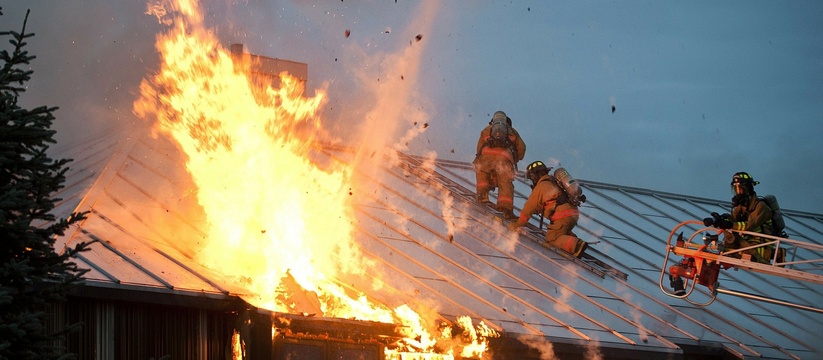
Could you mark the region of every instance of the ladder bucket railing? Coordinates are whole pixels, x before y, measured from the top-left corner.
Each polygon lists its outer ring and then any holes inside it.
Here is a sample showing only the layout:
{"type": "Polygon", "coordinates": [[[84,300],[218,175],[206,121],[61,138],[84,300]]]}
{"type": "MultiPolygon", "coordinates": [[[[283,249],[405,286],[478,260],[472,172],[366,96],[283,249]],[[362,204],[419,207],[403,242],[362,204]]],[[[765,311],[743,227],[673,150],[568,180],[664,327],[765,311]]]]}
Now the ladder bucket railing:
{"type": "Polygon", "coordinates": [[[746,231],[724,230],[705,226],[701,220],[688,220],[677,225],[670,233],[667,242],[666,253],[660,275],[659,285],[662,292],[668,296],[683,299],[697,306],[709,306],[716,298],[717,294],[721,293],[790,306],[812,311],[823,312],[821,309],[727,289],[720,289],[717,279],[719,271],[732,268],[745,270],[823,285],[823,245],[769,235],[746,231]],[[723,245],[724,239],[736,235],[758,237],[762,242],[746,247],[726,250],[723,245]],[[772,250],[768,264],[752,261],[746,252],[760,248],[772,250]],[[706,286],[709,291],[709,300],[703,303],[692,301],[690,297],[698,284],[706,286]],[[680,278],[683,283],[681,291],[675,292],[664,287],[664,280],[675,271],[675,278],[680,278]],[[669,268],[670,256],[682,256],[681,262],[669,268]],[[689,236],[684,238],[683,233],[690,229],[694,232],[689,236]],[[785,250],[781,255],[779,249],[785,250]],[[695,241],[696,237],[702,241],[695,241]]]}

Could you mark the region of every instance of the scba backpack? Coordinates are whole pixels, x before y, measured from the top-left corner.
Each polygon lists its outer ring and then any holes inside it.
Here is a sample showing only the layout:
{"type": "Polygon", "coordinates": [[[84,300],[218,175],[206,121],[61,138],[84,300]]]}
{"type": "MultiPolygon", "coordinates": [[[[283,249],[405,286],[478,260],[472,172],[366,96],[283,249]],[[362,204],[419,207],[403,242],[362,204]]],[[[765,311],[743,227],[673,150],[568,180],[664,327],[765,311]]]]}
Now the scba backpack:
{"type": "Polygon", "coordinates": [[[779,203],[774,195],[765,195],[759,199],[763,201],[772,209],[771,223],[772,221],[772,235],[783,237],[787,237],[787,235],[784,230],[785,230],[785,222],[782,216],[780,209],[779,203]]]}
{"type": "Polygon", "coordinates": [[[512,145],[511,139],[509,137],[509,127],[505,119],[496,119],[492,121],[490,131],[490,136],[487,141],[487,145],[491,147],[504,148],[510,148],[512,145]]]}
{"type": "Polygon", "coordinates": [[[559,167],[554,172],[553,176],[556,180],[558,184],[568,197],[571,204],[575,206],[578,206],[586,201],[586,196],[583,194],[581,189],[576,181],[565,168],[559,167]]]}

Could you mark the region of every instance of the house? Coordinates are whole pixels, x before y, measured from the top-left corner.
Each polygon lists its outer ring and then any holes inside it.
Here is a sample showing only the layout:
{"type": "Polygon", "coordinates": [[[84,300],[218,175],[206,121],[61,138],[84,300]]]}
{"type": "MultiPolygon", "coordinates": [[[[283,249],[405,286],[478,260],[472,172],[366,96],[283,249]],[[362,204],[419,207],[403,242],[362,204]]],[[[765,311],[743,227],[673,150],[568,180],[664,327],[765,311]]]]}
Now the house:
{"type": "MultiPolygon", "coordinates": [[[[701,306],[664,294],[668,281],[662,272],[671,230],[684,220],[700,219],[713,211],[725,212],[725,201],[579,179],[587,198],[576,233],[591,245],[582,259],[541,245],[540,219],[534,217],[527,229],[517,235],[509,232],[492,210],[474,201],[474,171],[471,163],[396,153],[392,159],[381,160],[382,177],[364,176],[368,192],[355,198],[356,228],[354,239],[374,264],[374,275],[386,283],[382,290],[374,290],[366,278],[348,278],[340,282],[391,308],[405,304],[416,309],[434,309],[442,322],[453,323],[464,315],[495,330],[500,336],[491,338],[484,358],[504,359],[589,358],[615,359],[738,358],[801,359],[823,357],[823,344],[818,340],[823,330],[823,284],[729,268],[720,275],[721,292],[710,305],[701,306]]],[[[90,251],[77,255],[76,264],[89,270],[84,284],[63,304],[55,305],[55,324],[83,321],[83,330],[68,337],[66,345],[82,359],[146,359],[150,358],[225,359],[237,346],[237,339],[243,339],[249,359],[383,359],[385,349],[398,339],[394,324],[324,317],[303,311],[284,313],[256,307],[244,300],[245,290],[224,280],[221,274],[195,261],[196,252],[180,243],[203,236],[205,218],[190,210],[197,207],[179,150],[169,139],[154,136],[140,124],[122,128],[66,151],[73,160],[56,214],[88,210],[88,218],[57,240],[57,249],[84,241],[93,242],[90,251]]],[[[823,246],[823,215],[783,209],[790,238],[823,246]]],[[[328,145],[311,152],[313,160],[320,163],[353,162],[355,149],[328,145]]],[[[530,191],[520,175],[515,183],[517,213],[530,191]]],[[[698,286],[694,298],[708,301],[711,293],[698,286]]],[[[793,259],[801,262],[819,260],[798,252],[793,259]]],[[[821,267],[809,267],[808,272],[819,277],[821,267]]]]}

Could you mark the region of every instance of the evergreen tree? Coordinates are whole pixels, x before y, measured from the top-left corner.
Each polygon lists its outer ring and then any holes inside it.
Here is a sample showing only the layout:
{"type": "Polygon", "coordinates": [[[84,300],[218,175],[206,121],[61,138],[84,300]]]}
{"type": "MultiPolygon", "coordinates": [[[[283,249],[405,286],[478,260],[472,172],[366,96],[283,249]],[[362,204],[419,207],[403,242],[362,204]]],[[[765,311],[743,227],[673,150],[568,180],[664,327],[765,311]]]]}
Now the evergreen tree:
{"type": "Polygon", "coordinates": [[[58,219],[51,213],[58,199],[51,196],[63,187],[69,159],[53,160],[46,154],[49,144],[56,143],[53,138],[55,131],[50,129],[54,119],[53,112],[58,108],[42,106],[29,110],[18,107],[18,98],[26,90],[25,85],[34,71],[24,69],[35,57],[24,50],[26,40],[35,34],[25,32],[28,15],[27,11],[21,32],[0,31],[0,39],[10,39],[11,51],[0,50],[0,166],[0,359],[50,359],[72,357],[65,354],[60,341],[72,326],[53,331],[46,325],[49,320],[48,307],[65,299],[70,287],[77,284],[85,272],[70,261],[71,256],[86,249],[87,243],[57,252],[54,248],[55,238],[63,233],[72,224],[83,219],[86,214],[74,213],[66,219],[58,219]]]}

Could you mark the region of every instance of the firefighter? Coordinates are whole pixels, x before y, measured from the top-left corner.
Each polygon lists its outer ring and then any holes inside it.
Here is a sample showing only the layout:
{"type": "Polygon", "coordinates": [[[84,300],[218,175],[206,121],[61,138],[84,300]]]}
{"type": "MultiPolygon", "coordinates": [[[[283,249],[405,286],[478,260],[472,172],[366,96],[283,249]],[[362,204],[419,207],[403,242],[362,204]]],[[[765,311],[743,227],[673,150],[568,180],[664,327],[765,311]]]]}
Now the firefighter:
{"type": "Polygon", "coordinates": [[[514,231],[525,225],[532,214],[539,213],[550,221],[545,234],[545,241],[541,245],[548,248],[555,246],[580,258],[589,244],[579,238],[572,232],[579,219],[579,212],[578,207],[575,203],[563,189],[556,178],[549,174],[550,168],[540,161],[535,161],[527,166],[526,176],[533,190],[524,205],[517,221],[510,224],[509,228],[514,231]]]}
{"type": "MultiPolygon", "coordinates": [[[[730,185],[733,194],[731,214],[722,214],[712,213],[712,218],[705,218],[703,223],[707,226],[713,226],[722,229],[728,229],[740,231],[747,231],[768,234],[772,234],[772,209],[763,201],[758,198],[754,188],[759,182],[753,180],[752,176],[745,172],[738,172],[734,174],[730,185]]],[[[724,246],[728,249],[738,249],[761,244],[770,240],[761,237],[727,232],[724,236],[724,246]]],[[[754,249],[745,250],[744,254],[750,254],[753,261],[769,264],[772,256],[772,249],[768,247],[759,247],[754,249]]]]}
{"type": "Polygon", "coordinates": [[[476,173],[476,184],[477,202],[482,203],[489,203],[489,192],[495,188],[499,188],[497,199],[497,209],[501,211],[505,219],[514,219],[513,206],[514,188],[513,184],[517,162],[523,159],[526,150],[526,146],[519,134],[511,125],[511,119],[502,111],[496,111],[488,125],[481,132],[477,143],[476,156],[473,162],[476,173]]]}

